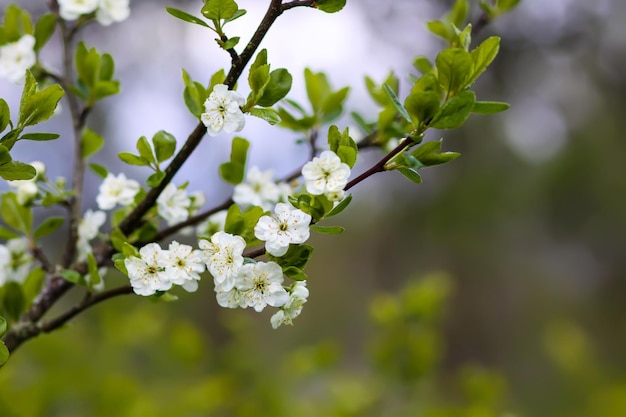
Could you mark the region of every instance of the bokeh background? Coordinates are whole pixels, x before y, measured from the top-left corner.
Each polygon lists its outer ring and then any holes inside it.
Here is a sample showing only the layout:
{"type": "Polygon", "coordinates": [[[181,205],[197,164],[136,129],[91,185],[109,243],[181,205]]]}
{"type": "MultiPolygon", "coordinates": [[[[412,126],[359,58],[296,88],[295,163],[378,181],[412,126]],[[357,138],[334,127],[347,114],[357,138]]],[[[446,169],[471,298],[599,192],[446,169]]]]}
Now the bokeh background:
{"type": "MultiPolygon", "coordinates": [[[[154,303],[136,296],[117,299],[90,310],[64,329],[26,343],[0,372],[0,416],[222,416],[527,416],[618,417],[626,415],[626,256],[626,181],[624,168],[626,119],[626,8],[623,0],[523,0],[518,8],[483,30],[476,41],[496,33],[503,38],[499,56],[476,86],[479,99],[505,101],[513,105],[505,114],[471,117],[461,130],[432,133],[431,139],[444,138],[444,148],[463,153],[455,162],[424,171],[424,184],[414,185],[396,173],[384,173],[355,188],[351,208],[335,220],[348,229],[340,236],[312,236],[315,254],[308,268],[311,296],[295,326],[271,330],[269,314],[218,309],[210,284],[174,303],[154,303]]],[[[87,43],[115,56],[123,93],[101,103],[88,124],[107,138],[107,146],[94,161],[143,179],[147,173],[126,169],[116,157],[117,152],[133,150],[136,139],[165,128],[182,141],[196,124],[182,104],[181,67],[200,81],[227,64],[227,56],[214,47],[211,33],[175,20],[163,11],[169,5],[196,13],[201,1],[131,1],[132,19],[108,28],[89,26],[84,33],[87,43]]],[[[382,81],[390,69],[400,75],[406,93],[412,60],[416,55],[434,56],[441,44],[425,30],[425,22],[439,17],[451,2],[428,0],[349,0],[345,10],[333,16],[310,10],[294,10],[281,17],[265,42],[273,68],[287,67],[295,77],[292,98],[304,103],[303,68],[327,72],[334,87],[352,86],[347,108],[375,118],[376,109],[364,90],[363,75],[382,81]]],[[[250,163],[284,176],[306,161],[307,150],[293,134],[250,119],[242,135],[252,141],[250,163]]],[[[232,190],[218,179],[216,166],[230,153],[228,137],[206,140],[174,181],[207,193],[208,204],[222,202],[232,190]]],[[[44,160],[50,177],[70,175],[66,161],[71,148],[68,139],[15,149],[18,160],[44,160]]],[[[231,32],[247,40],[267,1],[240,1],[249,14],[231,26],[231,32]]],[[[68,132],[69,115],[65,111],[48,123],[48,130],[68,132]]],[[[21,88],[0,81],[0,94],[15,105],[21,88]]],[[[18,3],[37,16],[45,11],[44,1],[22,0],[18,3]]],[[[99,180],[91,174],[84,204],[92,207],[99,180]]],[[[59,68],[57,44],[53,42],[43,55],[46,62],[59,68]]],[[[354,171],[363,171],[381,155],[367,150],[354,171]]],[[[111,286],[122,282],[120,277],[110,276],[111,286]]],[[[354,124],[346,114],[339,125],[354,124]]]]}

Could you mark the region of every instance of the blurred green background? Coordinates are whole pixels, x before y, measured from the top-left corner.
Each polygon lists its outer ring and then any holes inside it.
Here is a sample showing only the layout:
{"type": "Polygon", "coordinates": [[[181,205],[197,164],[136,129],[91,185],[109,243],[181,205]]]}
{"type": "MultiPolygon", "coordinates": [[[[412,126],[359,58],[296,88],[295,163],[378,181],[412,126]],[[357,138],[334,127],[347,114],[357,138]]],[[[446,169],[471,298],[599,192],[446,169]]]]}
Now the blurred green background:
{"type": "MultiPolygon", "coordinates": [[[[271,330],[268,312],[234,311],[217,308],[210,284],[174,303],[156,303],[134,296],[113,300],[82,315],[64,329],[26,343],[0,372],[0,416],[469,416],[621,417],[626,415],[626,255],[626,180],[625,176],[626,86],[626,9],[622,0],[588,2],[581,0],[522,0],[522,6],[482,32],[479,39],[496,33],[503,38],[499,56],[477,88],[478,98],[511,102],[508,113],[470,119],[461,130],[441,133],[445,148],[464,154],[452,163],[425,171],[423,185],[415,186],[396,173],[383,174],[355,188],[352,206],[336,220],[348,229],[341,236],[313,236],[314,256],[308,268],[311,296],[295,326],[271,330]]],[[[347,2],[346,14],[367,23],[373,37],[398,55],[390,65],[404,75],[416,53],[430,53],[437,44],[414,42],[427,50],[417,51],[407,37],[428,38],[422,23],[441,14],[446,2],[386,1],[347,2]]],[[[370,150],[356,168],[363,170],[381,156],[370,150]]],[[[356,100],[364,87],[353,80],[356,100]]],[[[105,111],[96,118],[106,128],[105,111]]],[[[368,106],[353,100],[353,105],[366,111],[368,106]]],[[[148,10],[139,1],[135,12],[148,10]]]]}

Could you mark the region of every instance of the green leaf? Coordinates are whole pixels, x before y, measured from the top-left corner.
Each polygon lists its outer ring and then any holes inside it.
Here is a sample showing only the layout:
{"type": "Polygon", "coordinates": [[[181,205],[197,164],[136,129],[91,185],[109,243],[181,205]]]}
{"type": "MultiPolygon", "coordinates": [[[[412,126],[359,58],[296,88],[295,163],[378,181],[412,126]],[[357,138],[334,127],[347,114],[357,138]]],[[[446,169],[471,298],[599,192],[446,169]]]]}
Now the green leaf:
{"type": "Polygon", "coordinates": [[[291,88],[292,82],[292,76],[286,69],[280,68],[273,71],[269,74],[269,82],[265,87],[261,96],[257,101],[257,105],[264,107],[268,107],[273,105],[287,95],[291,88]]]}
{"type": "Polygon", "coordinates": [[[421,183],[422,181],[421,177],[417,171],[411,168],[405,167],[401,167],[396,169],[403,175],[413,182],[417,184],[421,183]]]}
{"type": "Polygon", "coordinates": [[[182,73],[185,88],[183,94],[185,104],[194,117],[200,117],[204,110],[204,102],[207,96],[207,91],[202,84],[193,81],[188,73],[183,68],[182,73]]]}
{"type": "Polygon", "coordinates": [[[310,69],[306,68],[304,73],[305,77],[305,83],[307,95],[312,106],[312,107],[316,113],[320,111],[326,99],[332,92],[330,85],[325,74],[323,73],[313,73],[310,69]]]}
{"type": "Polygon", "coordinates": [[[18,127],[24,127],[34,125],[48,120],[53,114],[59,101],[62,97],[64,93],[63,89],[57,84],[51,85],[40,91],[33,92],[33,88],[36,90],[37,85],[32,74],[27,70],[24,91],[20,104],[20,109],[18,121],[18,127]]]}
{"type": "Polygon", "coordinates": [[[269,108],[264,108],[254,107],[249,110],[249,114],[256,117],[263,119],[271,125],[275,125],[281,122],[281,118],[276,110],[269,108]]]}
{"type": "Polygon", "coordinates": [[[428,73],[417,80],[412,88],[411,93],[407,97],[404,104],[409,114],[415,118],[417,122],[426,125],[438,113],[442,97],[442,92],[437,79],[432,73],[428,73]]]}
{"type": "Polygon", "coordinates": [[[64,221],[64,217],[49,217],[40,224],[35,230],[33,234],[34,239],[39,239],[52,233],[58,229],[62,225],[64,221]]]}
{"type": "Polygon", "coordinates": [[[4,365],[7,361],[10,355],[9,351],[4,342],[5,341],[0,340],[0,367],[4,365]]]}
{"type": "Polygon", "coordinates": [[[393,105],[399,114],[400,114],[404,117],[406,121],[412,124],[412,120],[409,114],[404,106],[399,100],[393,89],[386,84],[383,84],[383,88],[388,95],[393,105]]]}
{"type": "Polygon", "coordinates": [[[176,141],[175,137],[166,131],[160,130],[153,136],[152,141],[154,145],[155,154],[158,162],[162,162],[172,157],[175,151],[176,147],[176,141]]]}
{"type": "Polygon", "coordinates": [[[464,91],[448,100],[441,108],[431,123],[430,127],[441,129],[445,129],[456,128],[463,124],[473,110],[475,101],[475,94],[471,91],[464,91]]]}
{"type": "Polygon", "coordinates": [[[101,59],[98,77],[99,80],[104,81],[111,81],[113,77],[115,67],[113,58],[109,53],[105,53],[101,55],[101,59]]]}
{"type": "Polygon", "coordinates": [[[0,337],[1,337],[6,333],[7,329],[7,322],[5,318],[1,316],[0,317],[0,337]]]}
{"type": "Polygon", "coordinates": [[[3,296],[0,303],[8,319],[12,321],[17,321],[26,308],[26,300],[21,285],[15,281],[5,282],[3,289],[3,296]]]}
{"type": "Polygon", "coordinates": [[[130,165],[139,166],[149,166],[150,164],[150,160],[149,162],[146,158],[127,152],[120,152],[119,154],[118,152],[118,157],[125,163],[130,165]]]}
{"type": "Polygon", "coordinates": [[[345,101],[349,92],[349,87],[345,87],[341,89],[328,95],[321,108],[322,120],[323,123],[329,123],[339,117],[343,111],[343,104],[345,101]]]}
{"type": "Polygon", "coordinates": [[[107,168],[99,164],[91,163],[90,165],[89,163],[89,168],[98,176],[102,178],[106,178],[108,174],[108,172],[107,168]]]}
{"type": "Polygon", "coordinates": [[[501,102],[478,101],[474,103],[472,110],[473,113],[484,114],[491,114],[501,112],[506,110],[511,106],[507,103],[501,102]]]}
{"type": "Polygon", "coordinates": [[[226,19],[225,18],[225,23],[234,21],[235,20],[241,17],[246,14],[246,10],[242,9],[238,9],[230,18],[226,19]]]}
{"type": "Polygon", "coordinates": [[[22,286],[23,291],[26,302],[26,309],[30,307],[35,299],[41,292],[41,290],[45,281],[46,275],[45,271],[41,267],[37,267],[32,269],[26,277],[22,286]]]}
{"type": "Polygon", "coordinates": [[[223,49],[228,50],[233,48],[239,43],[240,39],[240,37],[233,37],[226,40],[228,41],[222,42],[222,41],[218,39],[218,41],[223,49]]]}
{"type": "Polygon", "coordinates": [[[325,218],[328,218],[336,215],[340,213],[345,210],[350,203],[352,199],[352,195],[351,194],[347,194],[342,201],[337,204],[333,209],[326,214],[325,218]]]}
{"type": "Polygon", "coordinates": [[[81,137],[81,146],[82,158],[86,159],[93,155],[100,150],[104,143],[104,138],[94,131],[87,127],[83,131],[81,137]]]}
{"type": "Polygon", "coordinates": [[[327,13],[334,13],[339,11],[343,9],[346,4],[346,0],[316,0],[316,6],[318,9],[327,13]]]}
{"type": "Polygon", "coordinates": [[[156,162],[153,151],[152,147],[149,142],[145,136],[141,136],[136,143],[136,148],[139,152],[139,156],[144,159],[150,163],[154,163],[156,162]]]}
{"type": "Polygon", "coordinates": [[[231,148],[230,161],[220,165],[219,170],[220,175],[225,181],[234,185],[240,184],[244,178],[248,150],[250,144],[246,139],[239,137],[234,137],[232,143],[231,148]]]}
{"type": "Polygon", "coordinates": [[[6,101],[5,100],[0,98],[0,132],[3,132],[6,128],[6,127],[10,125],[10,109],[6,101]]]}
{"type": "Polygon", "coordinates": [[[411,156],[418,160],[423,166],[430,166],[442,164],[453,160],[460,156],[460,154],[456,152],[446,152],[440,153],[442,143],[442,139],[438,141],[432,141],[424,143],[411,152],[411,156]]]}
{"type": "Polygon", "coordinates": [[[186,22],[195,24],[206,27],[210,27],[207,23],[200,19],[181,10],[176,9],[171,7],[166,7],[166,11],[171,15],[177,18],[186,22]]]}
{"type": "Polygon", "coordinates": [[[288,267],[294,267],[303,270],[311,257],[313,252],[313,247],[305,244],[299,245],[295,245],[291,244],[286,253],[281,257],[275,257],[269,254],[268,253],[268,258],[272,261],[276,262],[284,269],[288,267]]]}
{"type": "Polygon", "coordinates": [[[457,0],[448,14],[447,13],[446,20],[448,21],[458,28],[462,27],[467,17],[468,12],[469,8],[469,4],[467,0],[457,0]]]}
{"type": "Polygon", "coordinates": [[[146,183],[149,187],[154,188],[160,185],[160,184],[165,177],[166,173],[162,171],[158,171],[148,177],[146,181],[146,183]]]}
{"type": "Polygon", "coordinates": [[[495,58],[498,54],[500,42],[500,37],[492,36],[484,41],[473,50],[470,52],[471,62],[471,70],[467,78],[467,84],[471,84],[482,74],[495,58]]]}
{"type": "Polygon", "coordinates": [[[113,95],[118,94],[120,90],[119,81],[97,81],[93,89],[92,94],[91,100],[97,100],[113,95]]]}
{"type": "Polygon", "coordinates": [[[430,21],[426,23],[427,29],[432,33],[448,41],[452,41],[454,35],[453,31],[451,27],[448,23],[440,21],[439,19],[434,21],[430,21]]]}
{"type": "Polygon", "coordinates": [[[433,69],[433,65],[428,58],[427,58],[423,56],[419,56],[414,60],[413,65],[418,71],[424,75],[425,74],[431,73],[433,69]]]}
{"type": "Polygon", "coordinates": [[[453,96],[461,90],[468,84],[467,80],[472,69],[472,60],[468,52],[461,48],[448,48],[439,53],[436,59],[436,65],[440,84],[443,90],[447,92],[448,96],[453,96]]]}
{"type": "Polygon", "coordinates": [[[203,7],[201,12],[206,18],[219,21],[220,20],[233,18],[238,9],[238,6],[236,2],[232,0],[207,0],[203,7]]]}
{"type": "Polygon", "coordinates": [[[339,234],[346,230],[344,229],[346,228],[339,226],[326,226],[312,225],[311,224],[310,229],[318,232],[324,234],[339,234]]]}
{"type": "Polygon", "coordinates": [[[11,161],[0,165],[0,177],[6,180],[29,180],[35,177],[36,173],[35,168],[28,164],[16,161],[11,161]]]}
{"type": "Polygon", "coordinates": [[[92,287],[98,285],[102,280],[98,268],[97,261],[92,253],[87,253],[87,259],[89,279],[89,286],[92,287]]]}
{"type": "Polygon", "coordinates": [[[110,235],[111,243],[115,249],[119,252],[122,252],[123,245],[127,240],[127,238],[119,228],[116,228],[111,231],[110,235]]]}
{"type": "Polygon", "coordinates": [[[56,17],[53,13],[48,13],[41,16],[37,22],[35,26],[34,35],[36,41],[34,48],[35,51],[39,51],[47,42],[50,38],[54,32],[56,27],[56,17]]]}
{"type": "Polygon", "coordinates": [[[67,281],[80,286],[84,286],[87,284],[85,279],[84,276],[76,271],[68,269],[65,269],[60,272],[61,276],[67,281]]]}
{"type": "Polygon", "coordinates": [[[19,237],[20,235],[2,226],[0,226],[0,239],[7,240],[13,239],[19,237]]]}
{"type": "Polygon", "coordinates": [[[60,137],[60,135],[55,133],[27,133],[23,135],[18,139],[20,140],[25,139],[23,140],[43,141],[47,141],[54,140],[60,137]]]}
{"type": "Polygon", "coordinates": [[[289,278],[295,281],[306,281],[308,278],[307,274],[305,274],[302,270],[302,269],[292,266],[288,266],[284,268],[283,269],[283,274],[287,276],[289,278]]]}

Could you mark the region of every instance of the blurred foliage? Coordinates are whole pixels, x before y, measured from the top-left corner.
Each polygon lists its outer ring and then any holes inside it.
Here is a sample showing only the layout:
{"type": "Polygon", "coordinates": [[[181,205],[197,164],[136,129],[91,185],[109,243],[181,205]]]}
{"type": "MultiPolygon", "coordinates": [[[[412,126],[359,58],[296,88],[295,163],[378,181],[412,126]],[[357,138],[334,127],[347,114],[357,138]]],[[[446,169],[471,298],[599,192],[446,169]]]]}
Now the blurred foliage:
{"type": "Polygon", "coordinates": [[[310,344],[267,345],[259,341],[263,328],[255,325],[253,315],[228,312],[218,334],[209,337],[197,323],[171,314],[162,304],[116,302],[115,308],[98,309],[98,314],[56,334],[40,338],[23,349],[0,374],[0,408],[4,417],[49,416],[214,416],[463,416],[501,416],[505,384],[501,376],[476,366],[468,366],[447,370],[442,367],[443,346],[442,325],[452,285],[450,278],[442,273],[411,280],[397,294],[379,294],[370,305],[373,326],[369,341],[357,348],[361,353],[343,349],[335,340],[320,340],[310,344]],[[371,352],[361,364],[353,362],[366,351],[371,352]]]}

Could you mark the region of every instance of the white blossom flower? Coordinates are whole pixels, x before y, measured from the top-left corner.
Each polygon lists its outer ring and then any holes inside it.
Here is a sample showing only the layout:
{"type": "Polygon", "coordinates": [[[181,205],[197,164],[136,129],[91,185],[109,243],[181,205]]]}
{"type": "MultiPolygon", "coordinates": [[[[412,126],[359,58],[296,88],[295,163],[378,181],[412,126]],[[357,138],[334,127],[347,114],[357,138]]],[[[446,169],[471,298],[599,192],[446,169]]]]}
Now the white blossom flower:
{"type": "Polygon", "coordinates": [[[210,236],[220,231],[224,231],[227,215],[227,210],[222,210],[215,213],[208,217],[205,221],[200,223],[196,228],[196,234],[201,235],[210,236]]]}
{"type": "Polygon", "coordinates": [[[114,208],[117,204],[125,206],[133,203],[135,195],[139,192],[140,186],[138,182],[131,179],[127,179],[123,172],[116,176],[110,173],[109,173],[99,188],[99,193],[96,199],[98,206],[101,210],[106,210],[114,208]]]}
{"type": "Polygon", "coordinates": [[[130,16],[129,0],[98,0],[98,7],[96,13],[96,19],[101,25],[107,26],[115,22],[120,22],[125,20],[130,16]]]}
{"type": "Polygon", "coordinates": [[[239,205],[245,207],[249,205],[261,206],[266,211],[271,209],[274,204],[278,201],[281,195],[281,190],[276,184],[273,179],[273,172],[270,170],[264,172],[260,171],[258,167],[252,166],[248,172],[244,182],[235,186],[233,196],[233,201],[239,205]]]}
{"type": "Polygon", "coordinates": [[[36,55],[34,50],[35,38],[29,34],[25,34],[17,41],[0,46],[0,77],[5,78],[14,83],[22,83],[25,77],[26,70],[32,67],[36,62],[36,55]]]}
{"type": "Polygon", "coordinates": [[[23,237],[8,240],[5,245],[0,245],[0,286],[7,282],[11,281],[23,283],[30,271],[34,262],[34,259],[30,252],[27,239],[23,237]]]}
{"type": "Polygon", "coordinates": [[[293,195],[294,194],[294,190],[292,186],[288,183],[286,182],[281,182],[277,184],[279,191],[278,203],[279,202],[289,202],[288,197],[293,195]]]}
{"type": "Polygon", "coordinates": [[[240,108],[245,103],[245,99],[240,95],[234,91],[228,90],[228,86],[221,84],[214,86],[213,90],[204,104],[205,112],[201,116],[202,123],[207,127],[207,131],[210,136],[216,136],[223,130],[228,133],[231,133],[242,130],[245,124],[245,118],[240,108]]]}
{"type": "Polygon", "coordinates": [[[100,228],[104,223],[106,219],[106,214],[102,211],[94,211],[90,209],[85,212],[85,213],[78,226],[78,238],[77,245],[78,255],[77,257],[79,262],[84,262],[87,258],[87,254],[92,250],[89,242],[97,236],[100,228]]]}
{"type": "Polygon", "coordinates": [[[202,258],[214,279],[216,285],[220,284],[223,291],[228,291],[234,287],[236,275],[242,266],[244,261],[243,254],[246,244],[245,240],[240,236],[229,234],[225,232],[217,232],[211,236],[211,241],[203,240],[199,240],[199,246],[202,250],[202,258]]]}
{"type": "Polygon", "coordinates": [[[228,308],[247,308],[248,306],[243,294],[239,289],[237,285],[233,286],[230,290],[224,292],[223,286],[219,284],[216,284],[215,289],[216,295],[216,299],[218,303],[221,307],[228,308]]]}
{"type": "Polygon", "coordinates": [[[284,305],[289,299],[289,295],[282,285],[283,279],[283,275],[281,267],[277,264],[273,262],[257,262],[243,265],[239,271],[238,276],[238,288],[241,292],[248,306],[253,308],[258,312],[262,311],[266,305],[277,307],[284,305]]]}
{"type": "Polygon", "coordinates": [[[293,325],[293,319],[300,315],[304,303],[306,302],[309,295],[309,291],[306,287],[306,281],[297,281],[293,286],[289,295],[289,299],[280,309],[280,310],[273,315],[270,320],[273,328],[275,329],[284,324],[293,325]]]}
{"type": "Polygon", "coordinates": [[[31,179],[27,180],[18,180],[8,181],[9,186],[16,189],[17,198],[18,204],[25,205],[32,201],[37,196],[39,189],[38,191],[37,181],[45,178],[45,165],[39,161],[34,161],[30,164],[35,168],[36,172],[35,176],[31,179]]]}
{"type": "Polygon", "coordinates": [[[342,161],[334,152],[328,150],[322,152],[319,157],[316,157],[311,161],[305,164],[302,169],[302,174],[305,181],[307,192],[313,195],[318,195],[330,193],[336,193],[344,189],[347,184],[350,173],[350,167],[342,161]]]}
{"type": "Polygon", "coordinates": [[[198,250],[193,250],[191,246],[178,243],[174,240],[169,246],[168,250],[164,251],[165,257],[163,264],[170,280],[173,284],[180,285],[188,292],[193,292],[197,290],[200,278],[200,274],[205,270],[205,266],[198,250]]]}
{"type": "Polygon", "coordinates": [[[98,7],[98,0],[58,0],[60,16],[65,20],[76,20],[80,15],[87,14],[94,12],[98,7]]]}
{"type": "Polygon", "coordinates": [[[157,243],[149,243],[139,250],[140,257],[131,256],[125,259],[124,263],[127,270],[131,285],[135,293],[139,295],[149,296],[154,294],[158,291],[166,291],[170,289],[172,285],[169,275],[166,270],[167,259],[166,254],[157,243]]]}
{"type": "Polygon", "coordinates": [[[189,216],[189,209],[191,205],[191,201],[185,189],[178,189],[174,184],[169,183],[161,193],[157,200],[157,206],[158,214],[166,221],[169,226],[185,221],[189,216]]]}
{"type": "Polygon", "coordinates": [[[254,231],[257,238],[266,242],[265,247],[267,251],[274,256],[281,256],[286,253],[290,244],[297,244],[304,243],[310,236],[309,226],[311,221],[311,216],[298,209],[286,203],[277,203],[273,216],[262,216],[256,224],[254,231]]]}

